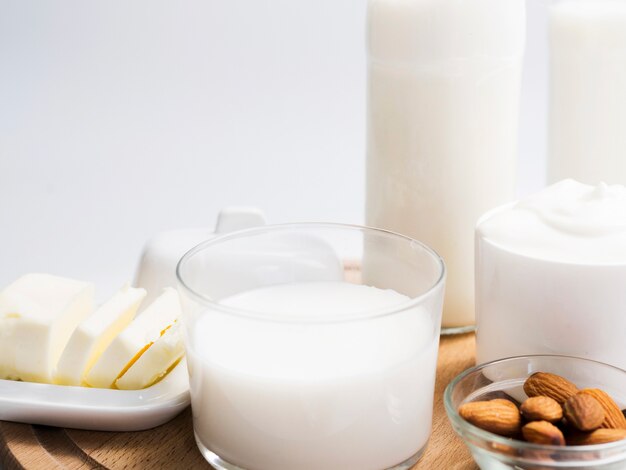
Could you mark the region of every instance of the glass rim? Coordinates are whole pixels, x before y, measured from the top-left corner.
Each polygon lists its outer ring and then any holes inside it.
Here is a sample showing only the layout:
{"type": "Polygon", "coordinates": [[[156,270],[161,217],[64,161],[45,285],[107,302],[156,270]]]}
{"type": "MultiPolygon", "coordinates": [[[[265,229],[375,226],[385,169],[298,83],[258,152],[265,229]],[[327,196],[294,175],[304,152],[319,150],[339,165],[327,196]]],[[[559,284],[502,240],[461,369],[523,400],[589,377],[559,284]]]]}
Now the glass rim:
{"type": "Polygon", "coordinates": [[[443,284],[446,276],[446,268],[442,257],[433,249],[424,243],[407,236],[389,230],[354,224],[315,222],[298,223],[272,224],[236,231],[203,241],[186,252],[177,263],[176,270],[177,283],[183,288],[185,292],[201,304],[219,312],[251,320],[285,323],[325,324],[334,323],[354,322],[394,315],[414,308],[425,301],[429,297],[443,284]],[[426,251],[436,263],[439,271],[437,278],[424,292],[408,301],[389,307],[362,311],[338,318],[326,318],[322,319],[302,317],[290,318],[278,318],[274,315],[255,311],[227,306],[213,300],[208,296],[197,291],[189,286],[182,273],[185,264],[189,262],[195,255],[210,247],[235,239],[244,238],[269,232],[273,232],[293,230],[321,230],[328,230],[376,233],[385,237],[399,239],[412,245],[417,245],[426,251]]]}
{"type": "Polygon", "coordinates": [[[489,442],[505,445],[515,449],[549,451],[558,453],[562,456],[570,456],[574,458],[579,455],[591,452],[609,451],[622,449],[626,450],[626,440],[590,445],[573,445],[561,446],[542,444],[536,444],[524,441],[507,438],[482,429],[470,423],[461,417],[452,402],[452,394],[457,385],[464,379],[470,375],[481,371],[491,366],[511,362],[536,358],[555,359],[566,359],[588,363],[614,370],[626,374],[626,370],[598,361],[574,356],[551,354],[533,354],[507,357],[483,363],[467,369],[456,376],[447,386],[444,391],[444,406],[449,419],[457,429],[461,429],[461,437],[466,441],[468,436],[489,442]]]}

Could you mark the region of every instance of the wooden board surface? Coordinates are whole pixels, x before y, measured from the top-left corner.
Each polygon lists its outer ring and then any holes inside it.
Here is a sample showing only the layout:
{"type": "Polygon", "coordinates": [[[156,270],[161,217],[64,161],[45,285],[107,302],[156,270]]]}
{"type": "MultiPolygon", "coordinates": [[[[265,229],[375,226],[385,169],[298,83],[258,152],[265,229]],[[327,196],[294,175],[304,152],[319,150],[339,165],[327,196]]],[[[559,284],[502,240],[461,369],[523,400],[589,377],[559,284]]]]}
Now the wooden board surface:
{"type": "MultiPolygon", "coordinates": [[[[149,431],[123,433],[83,431],[5,422],[0,422],[0,468],[8,470],[18,469],[53,470],[58,468],[77,469],[152,469],[156,468],[207,469],[211,468],[203,459],[197,449],[193,436],[190,408],[168,423],[149,431]]],[[[447,384],[459,373],[474,364],[475,345],[473,334],[441,338],[435,394],[433,432],[426,453],[413,470],[447,469],[452,470],[476,470],[477,468],[464,444],[454,433],[447,419],[443,405],[443,392],[447,384]]]]}

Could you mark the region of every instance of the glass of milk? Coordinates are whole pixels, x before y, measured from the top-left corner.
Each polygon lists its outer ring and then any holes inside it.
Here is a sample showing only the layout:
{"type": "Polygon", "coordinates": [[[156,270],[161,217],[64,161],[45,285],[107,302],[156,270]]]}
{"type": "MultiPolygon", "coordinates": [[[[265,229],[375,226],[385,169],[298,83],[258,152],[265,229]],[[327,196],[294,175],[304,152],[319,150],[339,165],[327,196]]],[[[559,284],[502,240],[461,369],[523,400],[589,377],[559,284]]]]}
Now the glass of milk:
{"type": "Polygon", "coordinates": [[[408,237],[377,229],[333,224],[302,224],[263,227],[239,232],[204,242],[182,257],[177,270],[182,297],[195,438],[204,457],[217,469],[292,470],[410,468],[420,457],[430,436],[437,354],[441,320],[445,272],[441,258],[432,249],[408,237]]]}

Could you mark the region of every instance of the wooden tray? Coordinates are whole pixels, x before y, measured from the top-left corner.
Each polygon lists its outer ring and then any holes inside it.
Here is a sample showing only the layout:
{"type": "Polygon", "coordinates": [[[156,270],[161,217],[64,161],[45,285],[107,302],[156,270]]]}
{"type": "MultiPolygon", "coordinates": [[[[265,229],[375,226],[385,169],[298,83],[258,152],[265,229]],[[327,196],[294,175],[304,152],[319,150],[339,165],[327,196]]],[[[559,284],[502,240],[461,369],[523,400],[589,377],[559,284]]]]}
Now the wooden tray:
{"type": "MultiPolygon", "coordinates": [[[[111,469],[182,468],[186,470],[211,468],[203,459],[197,449],[193,436],[191,414],[189,408],[169,423],[148,431],[123,433],[84,431],[13,423],[0,421],[0,468],[8,470],[19,469],[111,469]]],[[[473,334],[441,338],[435,393],[433,432],[425,455],[413,470],[443,469],[448,470],[473,470],[477,468],[464,444],[454,433],[447,418],[443,405],[443,392],[447,384],[459,373],[475,363],[475,343],[473,334]]]]}

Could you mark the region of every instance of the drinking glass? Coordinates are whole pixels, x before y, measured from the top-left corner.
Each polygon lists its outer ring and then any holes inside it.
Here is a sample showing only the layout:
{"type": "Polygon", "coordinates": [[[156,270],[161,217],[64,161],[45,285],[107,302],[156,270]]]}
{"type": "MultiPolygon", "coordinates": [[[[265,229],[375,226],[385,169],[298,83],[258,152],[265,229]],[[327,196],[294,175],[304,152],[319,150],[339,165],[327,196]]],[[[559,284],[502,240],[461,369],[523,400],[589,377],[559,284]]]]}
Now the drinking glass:
{"type": "Polygon", "coordinates": [[[180,260],[177,273],[181,293],[195,437],[203,456],[217,469],[282,470],[410,468],[420,457],[431,432],[434,386],[445,277],[444,262],[433,250],[413,239],[387,231],[356,226],[328,224],[274,225],[237,232],[199,244],[180,260]]]}

